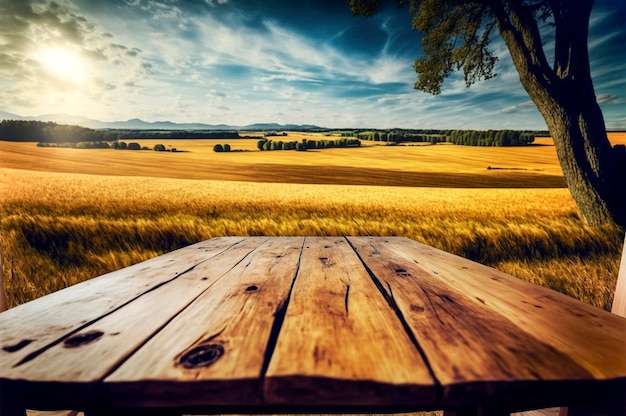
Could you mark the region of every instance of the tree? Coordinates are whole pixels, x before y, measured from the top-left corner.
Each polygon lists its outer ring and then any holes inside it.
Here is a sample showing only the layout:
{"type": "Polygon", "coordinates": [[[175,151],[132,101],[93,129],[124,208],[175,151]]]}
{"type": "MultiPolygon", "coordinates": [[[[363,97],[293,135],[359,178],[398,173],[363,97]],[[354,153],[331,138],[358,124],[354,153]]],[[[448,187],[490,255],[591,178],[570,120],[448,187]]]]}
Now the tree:
{"type": "MultiPolygon", "coordinates": [[[[414,88],[436,95],[440,93],[445,79],[455,70],[462,69],[467,87],[478,81],[494,77],[494,67],[497,59],[488,49],[493,33],[497,31],[506,44],[518,73],[522,85],[542,115],[552,136],[566,181],[572,195],[587,223],[594,226],[613,223],[626,227],[626,146],[611,146],[607,136],[603,116],[597,101],[591,76],[587,40],[593,0],[396,0],[399,5],[408,5],[413,17],[413,27],[423,33],[422,44],[424,56],[416,60],[414,65],[418,78],[414,88]],[[547,32],[554,35],[554,56],[552,66],[548,61],[543,47],[547,32]]],[[[348,0],[355,15],[373,16],[380,7],[382,0],[348,0]]]]}
{"type": "Polygon", "coordinates": [[[222,145],[220,144],[216,144],[215,146],[214,144],[213,151],[216,152],[224,152],[224,149],[222,145]]]}

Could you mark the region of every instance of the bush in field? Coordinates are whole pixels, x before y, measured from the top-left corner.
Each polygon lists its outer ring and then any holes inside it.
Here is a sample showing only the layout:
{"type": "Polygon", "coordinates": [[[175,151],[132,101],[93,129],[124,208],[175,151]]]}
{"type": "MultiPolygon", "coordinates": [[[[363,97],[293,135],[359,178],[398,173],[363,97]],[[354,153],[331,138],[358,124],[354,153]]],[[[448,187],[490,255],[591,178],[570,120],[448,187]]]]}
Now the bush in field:
{"type": "Polygon", "coordinates": [[[216,152],[224,152],[224,149],[222,145],[220,144],[216,144],[215,146],[214,144],[213,151],[216,152]]]}
{"type": "Polygon", "coordinates": [[[262,139],[257,142],[257,148],[262,151],[267,149],[264,148],[265,143],[269,142],[268,141],[267,139],[262,139]]]}
{"type": "Polygon", "coordinates": [[[88,141],[83,141],[76,143],[75,148],[88,149],[103,149],[110,148],[110,146],[108,142],[102,141],[94,141],[96,142],[88,141]]]}
{"type": "Polygon", "coordinates": [[[303,139],[303,142],[298,142],[296,146],[296,150],[299,151],[305,151],[307,150],[306,145],[306,143],[303,139]]]}
{"type": "Polygon", "coordinates": [[[128,147],[126,142],[122,141],[117,141],[113,143],[113,148],[115,149],[122,150],[126,150],[128,147]]]}
{"type": "Polygon", "coordinates": [[[154,151],[166,151],[166,147],[162,144],[158,144],[154,146],[154,151]]]}
{"type": "Polygon", "coordinates": [[[230,152],[231,150],[231,146],[228,144],[224,144],[224,152],[230,152]]]}
{"type": "Polygon", "coordinates": [[[135,142],[132,142],[128,144],[128,150],[141,150],[141,148],[140,144],[135,142]]]}

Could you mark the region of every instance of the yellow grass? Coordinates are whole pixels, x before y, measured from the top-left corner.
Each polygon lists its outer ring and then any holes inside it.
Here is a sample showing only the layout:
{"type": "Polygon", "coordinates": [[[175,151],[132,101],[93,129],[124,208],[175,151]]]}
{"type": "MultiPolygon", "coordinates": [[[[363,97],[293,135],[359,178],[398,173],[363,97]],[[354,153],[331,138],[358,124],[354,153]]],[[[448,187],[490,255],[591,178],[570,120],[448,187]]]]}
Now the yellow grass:
{"type": "Polygon", "coordinates": [[[566,189],[495,189],[483,190],[325,185],[272,184],[62,174],[0,169],[0,180],[11,187],[2,187],[2,244],[6,285],[10,304],[15,305],[69,285],[191,243],[222,235],[403,235],[500,268],[546,285],[606,308],[610,305],[617,269],[620,231],[611,229],[592,229],[583,225],[566,189]],[[587,264],[586,274],[576,272],[578,258],[587,264]],[[576,287],[566,287],[570,279],[576,280],[576,287]]]}
{"type": "MultiPolygon", "coordinates": [[[[13,306],[67,286],[201,240],[223,235],[402,235],[493,266],[524,279],[550,287],[600,307],[610,309],[624,231],[609,227],[594,229],[584,225],[559,173],[558,163],[549,139],[540,139],[542,145],[523,148],[479,148],[444,145],[413,147],[368,146],[362,149],[328,149],[318,152],[255,152],[256,140],[180,141],[164,142],[189,152],[173,153],[38,148],[32,143],[20,144],[0,142],[1,243],[5,281],[9,302],[13,306]],[[247,147],[248,152],[217,154],[211,150],[215,142],[229,142],[234,149],[247,147]],[[517,170],[486,170],[489,165],[517,170]]],[[[626,142],[626,135],[619,135],[611,139],[626,142]]]]}
{"type": "MultiPolygon", "coordinates": [[[[553,145],[544,145],[515,148],[483,148],[441,144],[434,146],[407,146],[395,147],[363,142],[363,148],[310,150],[306,152],[284,151],[256,151],[257,140],[241,139],[219,140],[142,140],[140,144],[151,147],[158,143],[172,146],[185,152],[120,151],[110,150],[51,148],[39,148],[30,143],[0,142],[0,160],[2,167],[73,173],[103,174],[125,176],[151,176],[188,179],[233,180],[263,182],[318,183],[334,183],[368,185],[457,187],[565,187],[553,145]],[[227,143],[235,150],[247,150],[242,152],[216,153],[212,150],[215,143],[227,143]],[[490,166],[515,170],[487,170],[490,166]]],[[[302,136],[291,133],[285,140],[301,140],[302,136]]],[[[323,135],[307,135],[307,139],[324,139],[323,135]]],[[[539,139],[548,144],[549,139],[539,139]]]]}

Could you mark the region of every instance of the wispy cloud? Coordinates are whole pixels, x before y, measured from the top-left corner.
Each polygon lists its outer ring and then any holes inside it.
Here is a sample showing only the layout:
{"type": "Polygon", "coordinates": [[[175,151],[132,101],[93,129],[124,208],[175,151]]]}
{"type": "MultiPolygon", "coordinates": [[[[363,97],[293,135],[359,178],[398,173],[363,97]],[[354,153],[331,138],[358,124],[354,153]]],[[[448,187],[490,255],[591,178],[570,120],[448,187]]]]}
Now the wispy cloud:
{"type": "MultiPolygon", "coordinates": [[[[276,0],[239,2],[222,0],[111,0],[103,3],[84,0],[2,0],[0,6],[0,109],[32,116],[53,111],[73,113],[106,120],[140,117],[145,119],[240,124],[271,121],[353,127],[476,128],[518,127],[543,128],[543,121],[525,93],[503,42],[495,36],[491,47],[499,58],[496,78],[467,88],[460,74],[453,74],[444,85],[444,92],[436,97],[414,90],[413,60],[419,55],[420,35],[410,29],[410,17],[406,10],[387,9],[373,19],[353,18],[346,3],[327,1],[280,2],[276,0]],[[76,77],[60,75],[41,59],[41,52],[55,48],[71,53],[77,61],[76,77]]],[[[621,42],[626,32],[614,10],[605,4],[607,0],[597,0],[599,11],[592,16],[590,35],[592,66],[599,102],[605,112],[608,127],[623,124],[626,81],[623,76],[626,69],[621,42]]],[[[553,41],[548,37],[545,45],[549,50],[553,41]]]]}

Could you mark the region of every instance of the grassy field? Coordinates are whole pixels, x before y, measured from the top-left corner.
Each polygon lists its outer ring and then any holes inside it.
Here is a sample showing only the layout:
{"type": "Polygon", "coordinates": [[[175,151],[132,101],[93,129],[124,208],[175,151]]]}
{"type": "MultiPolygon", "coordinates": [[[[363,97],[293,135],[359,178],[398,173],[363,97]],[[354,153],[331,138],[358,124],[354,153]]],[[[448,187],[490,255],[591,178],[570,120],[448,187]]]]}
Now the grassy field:
{"type": "MultiPolygon", "coordinates": [[[[256,152],[256,140],[159,141],[187,152],[174,153],[38,148],[32,143],[0,143],[0,180],[2,264],[9,304],[13,306],[64,287],[200,240],[223,235],[403,235],[493,266],[524,279],[550,287],[606,309],[610,309],[624,230],[608,227],[596,229],[585,226],[565,186],[550,139],[541,139],[539,145],[520,148],[477,148],[448,145],[391,147],[368,145],[360,149],[328,149],[312,152],[256,152]],[[233,149],[249,150],[224,154],[211,151],[216,142],[229,143],[233,149]]],[[[614,142],[626,143],[626,134],[611,135],[614,142]]],[[[141,141],[149,147],[157,142],[141,141]]]]}

